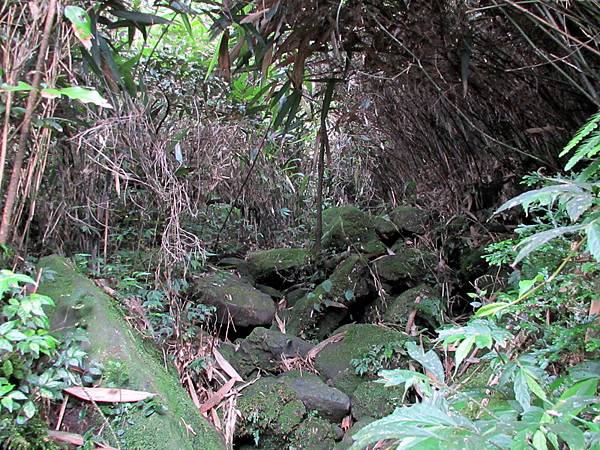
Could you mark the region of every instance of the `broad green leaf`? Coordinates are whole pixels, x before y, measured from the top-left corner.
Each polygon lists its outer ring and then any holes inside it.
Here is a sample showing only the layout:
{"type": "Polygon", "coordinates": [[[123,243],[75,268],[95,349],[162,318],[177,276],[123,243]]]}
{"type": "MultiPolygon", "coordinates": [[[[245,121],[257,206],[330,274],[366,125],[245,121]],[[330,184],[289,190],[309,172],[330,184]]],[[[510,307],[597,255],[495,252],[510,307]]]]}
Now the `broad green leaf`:
{"type": "Polygon", "coordinates": [[[7,340],[15,342],[17,341],[21,341],[28,338],[27,337],[27,336],[20,331],[13,329],[4,335],[4,338],[9,339],[7,340]]]}
{"type": "Polygon", "coordinates": [[[14,384],[6,384],[4,385],[0,385],[0,397],[4,396],[13,390],[15,386],[14,384]]]}
{"type": "Polygon", "coordinates": [[[60,89],[43,89],[42,94],[44,97],[44,93],[51,96],[56,95],[60,96],[64,95],[74,100],[78,100],[84,103],[92,103],[105,108],[112,109],[112,106],[94,89],[76,86],[60,89]]]}
{"type": "Polygon", "coordinates": [[[537,430],[534,434],[532,441],[533,446],[537,450],[548,450],[546,438],[544,432],[540,430],[537,430]]]}
{"type": "Polygon", "coordinates": [[[0,325],[0,335],[3,335],[14,328],[15,328],[16,324],[16,322],[14,321],[9,321],[0,325]]]}
{"type": "Polygon", "coordinates": [[[528,191],[506,202],[497,209],[493,214],[494,215],[520,205],[524,207],[525,211],[527,212],[530,204],[538,202],[547,205],[553,203],[556,197],[561,194],[570,192],[577,194],[581,193],[581,188],[571,183],[567,183],[563,184],[559,184],[528,191]]]}
{"type": "Polygon", "coordinates": [[[573,425],[567,422],[562,422],[549,425],[549,429],[559,436],[568,446],[569,450],[583,450],[585,447],[585,440],[584,433],[580,429],[573,425]]]}
{"type": "Polygon", "coordinates": [[[8,411],[12,413],[13,409],[14,409],[15,403],[12,398],[7,397],[3,397],[0,401],[0,404],[5,407],[8,411]]]}
{"type": "Polygon", "coordinates": [[[541,387],[537,382],[534,377],[534,376],[530,371],[526,369],[522,369],[526,378],[526,381],[529,388],[537,397],[543,400],[548,401],[547,397],[545,393],[541,387]]]}
{"type": "Polygon", "coordinates": [[[423,348],[417,345],[413,342],[407,342],[405,346],[410,357],[414,359],[418,362],[428,371],[433,375],[438,383],[445,383],[445,373],[441,362],[436,352],[432,349],[425,353],[423,348]]]}
{"type": "Polygon", "coordinates": [[[521,249],[514,261],[513,264],[517,264],[531,253],[543,245],[552,240],[563,235],[578,232],[585,228],[585,225],[576,225],[561,227],[538,233],[535,234],[522,241],[519,245],[521,249]]]}
{"type": "Polygon", "coordinates": [[[92,47],[92,42],[93,36],[90,17],[86,11],[79,7],[70,5],[65,8],[64,13],[68,20],[72,23],[72,27],[75,34],[85,48],[90,51],[92,47]]]}
{"type": "Polygon", "coordinates": [[[29,401],[25,403],[23,407],[23,411],[26,417],[30,419],[31,418],[35,415],[36,409],[34,403],[31,401],[29,401]]]}
{"type": "Polygon", "coordinates": [[[485,305],[478,309],[475,315],[477,317],[484,317],[488,316],[493,315],[505,309],[510,305],[506,302],[498,302],[485,305]]]}
{"type": "Polygon", "coordinates": [[[515,398],[519,403],[523,409],[523,410],[527,411],[531,404],[531,398],[528,387],[527,383],[527,379],[523,369],[522,368],[518,370],[517,369],[513,384],[514,394],[515,392],[515,398]]]}
{"type": "Polygon", "coordinates": [[[587,225],[586,229],[587,239],[587,248],[589,252],[596,260],[596,261],[600,262],[600,220],[596,220],[587,225]]]}
{"type": "Polygon", "coordinates": [[[0,91],[11,92],[25,92],[33,90],[33,87],[25,82],[19,81],[17,85],[16,86],[12,86],[4,83],[0,84],[0,91]]]}
{"type": "Polygon", "coordinates": [[[475,336],[468,336],[464,341],[460,343],[455,352],[455,373],[459,367],[462,362],[468,355],[472,349],[475,342],[475,336]]]}
{"type": "Polygon", "coordinates": [[[5,377],[10,377],[13,373],[13,365],[11,361],[12,360],[6,359],[2,365],[2,367],[3,373],[5,377]]]}
{"type": "Polygon", "coordinates": [[[571,197],[565,204],[566,209],[571,221],[576,223],[584,212],[585,213],[593,204],[594,196],[590,193],[582,193],[582,194],[571,197]]]}
{"type": "Polygon", "coordinates": [[[325,292],[330,293],[332,289],[333,285],[331,281],[329,280],[325,280],[321,285],[321,286],[325,292]]]}

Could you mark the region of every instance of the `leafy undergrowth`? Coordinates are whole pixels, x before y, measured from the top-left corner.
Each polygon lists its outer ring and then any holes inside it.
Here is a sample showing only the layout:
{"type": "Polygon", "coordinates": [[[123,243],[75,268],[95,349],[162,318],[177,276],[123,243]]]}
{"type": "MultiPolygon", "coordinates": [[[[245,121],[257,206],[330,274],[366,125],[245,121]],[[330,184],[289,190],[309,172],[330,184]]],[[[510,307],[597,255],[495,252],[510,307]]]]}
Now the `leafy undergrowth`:
{"type": "Polygon", "coordinates": [[[354,437],[353,449],[358,450],[380,441],[388,441],[399,448],[434,449],[470,449],[491,448],[530,449],[592,449],[600,447],[600,399],[598,395],[600,335],[599,316],[600,256],[600,158],[600,134],[597,130],[600,114],[596,114],[577,134],[561,154],[573,154],[566,166],[567,170],[579,168],[568,177],[549,178],[538,175],[527,178],[526,183],[543,183],[542,187],[522,194],[499,208],[497,214],[519,205],[533,218],[533,224],[517,228],[517,238],[488,246],[488,263],[501,267],[512,261],[512,271],[507,288],[500,292],[480,291],[472,295],[476,312],[466,324],[440,328],[432,347],[427,350],[412,343],[405,344],[410,357],[420,364],[423,372],[411,370],[383,370],[378,373],[387,387],[401,385],[413,391],[419,401],[411,405],[398,407],[391,415],[365,426],[354,437]]]}

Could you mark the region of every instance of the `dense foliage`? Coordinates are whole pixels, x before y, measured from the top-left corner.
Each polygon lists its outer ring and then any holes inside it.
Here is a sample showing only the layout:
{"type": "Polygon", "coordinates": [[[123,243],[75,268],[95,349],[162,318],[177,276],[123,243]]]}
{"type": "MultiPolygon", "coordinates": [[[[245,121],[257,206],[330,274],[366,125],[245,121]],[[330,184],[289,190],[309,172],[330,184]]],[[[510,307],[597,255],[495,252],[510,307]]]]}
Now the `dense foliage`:
{"type": "Polygon", "coordinates": [[[535,224],[520,227],[517,238],[492,245],[487,260],[496,265],[524,262],[522,270],[515,270],[511,276],[509,289],[499,292],[479,292],[473,295],[477,309],[473,318],[465,325],[440,329],[434,347],[426,352],[412,344],[407,344],[409,355],[421,365],[425,373],[403,370],[387,370],[379,373],[386,386],[403,385],[406,390],[414,389],[421,401],[411,406],[400,407],[392,415],[368,425],[357,434],[354,449],[381,440],[395,439],[402,448],[478,448],[485,447],[511,448],[560,449],[565,445],[570,449],[596,448],[600,444],[598,380],[600,373],[599,360],[588,355],[597,355],[600,348],[598,313],[598,283],[600,255],[600,197],[599,168],[600,136],[597,130],[600,119],[598,113],[574,136],[561,155],[572,154],[566,166],[572,176],[551,178],[536,176],[535,181],[546,186],[522,194],[499,208],[497,214],[519,205],[535,217],[535,224]],[[454,352],[453,368],[444,368],[436,349],[454,352]],[[471,379],[484,376],[483,382],[472,384],[471,379]]]}

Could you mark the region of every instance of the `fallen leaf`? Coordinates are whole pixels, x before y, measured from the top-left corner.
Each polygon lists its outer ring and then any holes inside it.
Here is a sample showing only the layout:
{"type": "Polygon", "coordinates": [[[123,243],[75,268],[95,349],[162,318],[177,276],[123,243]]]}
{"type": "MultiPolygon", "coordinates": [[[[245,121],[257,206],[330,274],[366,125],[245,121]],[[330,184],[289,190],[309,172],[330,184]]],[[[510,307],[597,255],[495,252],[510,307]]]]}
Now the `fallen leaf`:
{"type": "Polygon", "coordinates": [[[348,431],[350,428],[352,423],[352,419],[350,415],[344,417],[341,424],[341,428],[345,431],[348,431]]]}
{"type": "Polygon", "coordinates": [[[203,414],[207,412],[221,402],[221,401],[229,392],[233,387],[236,381],[236,380],[232,378],[224,385],[212,396],[200,407],[200,412],[203,414]]]}
{"type": "MultiPolygon", "coordinates": [[[[47,433],[49,438],[56,442],[65,443],[78,446],[83,446],[85,443],[83,436],[78,434],[58,431],[52,430],[48,430],[47,433]]],[[[94,448],[101,449],[116,450],[115,448],[103,444],[99,444],[94,448]]]]}
{"type": "Polygon", "coordinates": [[[158,395],[142,391],[137,391],[125,389],[107,388],[88,388],[75,386],[64,389],[64,391],[73,396],[86,401],[91,401],[103,403],[112,403],[135,402],[141,401],[158,395]]]}
{"type": "Polygon", "coordinates": [[[231,378],[237,381],[243,382],[244,380],[228,361],[224,358],[220,352],[213,346],[213,355],[217,363],[222,370],[231,378]]]}

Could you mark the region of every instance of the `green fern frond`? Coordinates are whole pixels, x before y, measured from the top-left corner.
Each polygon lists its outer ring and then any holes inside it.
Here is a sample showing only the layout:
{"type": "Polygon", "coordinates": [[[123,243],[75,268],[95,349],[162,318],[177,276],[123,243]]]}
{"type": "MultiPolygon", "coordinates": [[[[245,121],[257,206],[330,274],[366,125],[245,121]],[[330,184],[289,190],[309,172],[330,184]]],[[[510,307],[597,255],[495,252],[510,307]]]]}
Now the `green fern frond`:
{"type": "MultiPolygon", "coordinates": [[[[561,157],[565,155],[578,145],[585,138],[594,130],[600,121],[600,111],[591,117],[591,118],[575,135],[568,143],[560,154],[561,157]]],[[[569,163],[574,159],[572,158],[569,163]]]]}
{"type": "Polygon", "coordinates": [[[565,170],[570,170],[580,161],[584,158],[588,158],[596,154],[600,148],[600,131],[595,131],[597,132],[592,133],[590,137],[579,145],[574,155],[570,158],[565,167],[565,170]]]}

